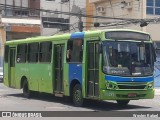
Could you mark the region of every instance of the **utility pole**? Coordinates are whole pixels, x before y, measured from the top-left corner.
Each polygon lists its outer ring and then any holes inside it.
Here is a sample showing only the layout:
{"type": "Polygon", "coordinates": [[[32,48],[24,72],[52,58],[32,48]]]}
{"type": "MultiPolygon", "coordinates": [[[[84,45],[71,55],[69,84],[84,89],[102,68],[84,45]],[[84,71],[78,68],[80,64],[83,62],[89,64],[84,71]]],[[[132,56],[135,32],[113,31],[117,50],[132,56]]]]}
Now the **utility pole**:
{"type": "Polygon", "coordinates": [[[81,16],[82,12],[80,10],[80,14],[78,18],[79,18],[79,22],[78,27],[80,32],[84,31],[83,30],[83,26],[82,15],[81,16]]]}

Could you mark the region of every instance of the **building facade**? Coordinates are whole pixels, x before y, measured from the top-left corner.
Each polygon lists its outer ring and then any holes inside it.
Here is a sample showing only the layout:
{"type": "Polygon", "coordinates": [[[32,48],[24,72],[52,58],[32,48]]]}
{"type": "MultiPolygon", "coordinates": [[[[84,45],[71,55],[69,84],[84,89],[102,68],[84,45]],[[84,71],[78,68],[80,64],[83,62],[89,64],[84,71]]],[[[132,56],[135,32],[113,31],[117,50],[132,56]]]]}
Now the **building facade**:
{"type": "Polygon", "coordinates": [[[6,36],[5,27],[3,23],[2,24],[1,14],[0,17],[0,67],[4,66],[3,65],[3,61],[2,63],[3,59],[4,49],[4,44],[6,40],[6,36]]]}
{"type": "MultiPolygon", "coordinates": [[[[94,15],[101,16],[111,17],[116,18],[125,18],[138,19],[155,18],[155,19],[160,17],[160,0],[89,0],[90,5],[91,4],[94,4],[95,12],[94,10],[94,15]]],[[[159,22],[157,22],[150,24],[150,23],[145,27],[141,28],[139,24],[128,24],[120,26],[110,26],[105,28],[128,28],[132,29],[145,31],[150,33],[152,37],[153,40],[156,41],[160,40],[160,35],[157,31],[159,27],[160,29],[160,24],[157,23],[159,22]]],[[[112,19],[95,19],[91,21],[94,22],[112,22],[119,21],[112,19]]],[[[94,29],[96,28],[92,28],[90,29],[94,29]]],[[[100,29],[102,28],[97,28],[100,29]]]]}
{"type": "Polygon", "coordinates": [[[2,22],[4,23],[6,30],[6,39],[9,40],[16,39],[20,39],[29,37],[38,36],[40,35],[40,11],[37,9],[40,9],[40,1],[38,0],[0,0],[0,5],[2,17],[2,22]]]}
{"type": "MultiPolygon", "coordinates": [[[[84,0],[41,0],[41,10],[42,8],[41,15],[41,35],[47,36],[56,34],[61,33],[68,32],[72,33],[71,32],[79,31],[78,25],[80,18],[79,20],[79,16],[66,15],[69,13],[74,13],[81,14],[79,13],[86,14],[86,1],[84,0]],[[46,11],[44,10],[50,10],[51,12],[46,11]],[[59,13],[57,14],[56,15],[56,10],[59,13]],[[66,13],[66,14],[64,13],[65,11],[66,13]]],[[[84,22],[87,20],[84,18],[82,18],[82,21],[84,22]]]]}

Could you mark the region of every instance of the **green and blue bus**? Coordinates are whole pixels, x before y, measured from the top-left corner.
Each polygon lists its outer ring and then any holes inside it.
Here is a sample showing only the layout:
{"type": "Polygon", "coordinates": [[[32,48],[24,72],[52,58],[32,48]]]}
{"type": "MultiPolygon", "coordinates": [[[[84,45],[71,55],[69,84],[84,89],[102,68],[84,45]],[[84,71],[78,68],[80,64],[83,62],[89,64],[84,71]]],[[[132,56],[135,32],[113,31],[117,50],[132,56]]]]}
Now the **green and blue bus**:
{"type": "Polygon", "coordinates": [[[154,98],[154,75],[153,77],[154,70],[155,52],[151,38],[149,34],[144,32],[125,29],[109,29],[107,30],[103,30],[79,32],[68,34],[49,36],[37,37],[18,40],[7,41],[5,45],[4,70],[4,83],[6,86],[18,89],[23,89],[23,95],[26,97],[30,97],[34,91],[53,94],[56,96],[63,97],[67,96],[71,98],[75,106],[83,106],[84,99],[105,100],[116,100],[119,105],[127,105],[130,100],[146,99],[150,99],[154,98]]]}

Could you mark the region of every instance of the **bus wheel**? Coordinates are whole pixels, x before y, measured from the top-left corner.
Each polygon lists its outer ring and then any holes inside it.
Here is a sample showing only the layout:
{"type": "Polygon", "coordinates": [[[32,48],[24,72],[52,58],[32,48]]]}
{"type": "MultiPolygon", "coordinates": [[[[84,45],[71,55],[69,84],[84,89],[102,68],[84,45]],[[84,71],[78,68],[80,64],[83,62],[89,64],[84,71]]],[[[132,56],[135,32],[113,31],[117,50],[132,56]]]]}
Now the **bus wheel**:
{"type": "Polygon", "coordinates": [[[25,98],[29,98],[30,96],[30,91],[28,87],[28,81],[26,79],[23,84],[23,95],[25,98]]]}
{"type": "Polygon", "coordinates": [[[128,104],[130,100],[117,100],[118,105],[120,106],[124,106],[128,105],[128,104]]]}
{"type": "Polygon", "coordinates": [[[80,84],[76,84],[73,89],[73,95],[72,93],[73,97],[72,95],[73,98],[73,102],[75,106],[79,107],[83,105],[83,101],[82,92],[80,84]]]}

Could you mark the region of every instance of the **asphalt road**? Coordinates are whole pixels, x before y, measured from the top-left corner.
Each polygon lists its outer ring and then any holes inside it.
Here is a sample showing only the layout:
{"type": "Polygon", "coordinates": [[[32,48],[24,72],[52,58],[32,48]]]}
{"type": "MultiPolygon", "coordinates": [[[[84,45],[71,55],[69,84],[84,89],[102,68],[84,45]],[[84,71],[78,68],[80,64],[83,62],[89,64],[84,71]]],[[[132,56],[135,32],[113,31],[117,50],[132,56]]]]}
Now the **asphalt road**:
{"type": "Polygon", "coordinates": [[[85,103],[83,107],[74,107],[72,104],[72,103],[64,101],[64,99],[62,98],[55,97],[52,95],[48,94],[44,94],[36,95],[36,96],[29,99],[24,98],[22,94],[22,90],[19,90],[6,87],[3,83],[0,83],[0,110],[3,111],[160,111],[160,94],[156,94],[154,98],[155,99],[141,100],[132,100],[127,107],[120,107],[113,101],[99,101],[89,100],[85,101],[85,103]]]}

